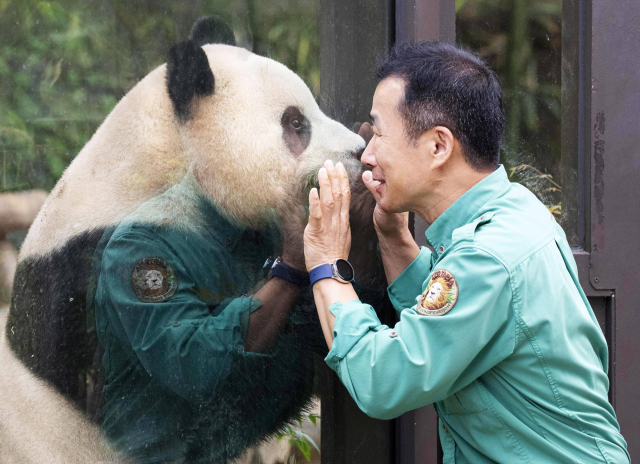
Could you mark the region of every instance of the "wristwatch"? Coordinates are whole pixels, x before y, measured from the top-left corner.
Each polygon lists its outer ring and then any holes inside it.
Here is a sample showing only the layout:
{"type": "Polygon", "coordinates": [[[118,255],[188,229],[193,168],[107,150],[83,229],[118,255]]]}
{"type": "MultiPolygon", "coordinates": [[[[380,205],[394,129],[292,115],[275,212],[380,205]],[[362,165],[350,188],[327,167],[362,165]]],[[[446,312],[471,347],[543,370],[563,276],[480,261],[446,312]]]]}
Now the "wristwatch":
{"type": "Polygon", "coordinates": [[[332,278],[342,283],[346,283],[355,282],[353,266],[345,259],[338,259],[333,262],[320,265],[312,269],[309,274],[310,282],[312,285],[319,280],[327,278],[332,278]]]}
{"type": "Polygon", "coordinates": [[[281,257],[275,258],[275,260],[269,272],[269,278],[278,277],[291,283],[299,287],[305,287],[310,285],[309,276],[307,273],[299,271],[289,266],[282,261],[281,257]]]}

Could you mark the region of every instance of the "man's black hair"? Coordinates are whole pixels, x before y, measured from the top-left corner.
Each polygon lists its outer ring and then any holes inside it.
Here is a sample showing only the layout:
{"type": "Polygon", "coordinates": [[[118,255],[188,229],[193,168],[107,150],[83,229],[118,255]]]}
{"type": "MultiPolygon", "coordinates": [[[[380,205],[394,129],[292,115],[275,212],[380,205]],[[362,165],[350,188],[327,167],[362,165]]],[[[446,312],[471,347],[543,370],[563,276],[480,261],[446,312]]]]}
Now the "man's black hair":
{"type": "Polygon", "coordinates": [[[500,145],[505,123],[502,101],[502,92],[497,76],[476,54],[446,42],[430,41],[419,43],[407,43],[395,46],[378,65],[377,78],[398,77],[405,81],[405,95],[399,109],[403,119],[408,140],[414,141],[424,132],[436,126],[446,126],[461,143],[464,160],[477,171],[493,171],[500,163],[500,145]]]}

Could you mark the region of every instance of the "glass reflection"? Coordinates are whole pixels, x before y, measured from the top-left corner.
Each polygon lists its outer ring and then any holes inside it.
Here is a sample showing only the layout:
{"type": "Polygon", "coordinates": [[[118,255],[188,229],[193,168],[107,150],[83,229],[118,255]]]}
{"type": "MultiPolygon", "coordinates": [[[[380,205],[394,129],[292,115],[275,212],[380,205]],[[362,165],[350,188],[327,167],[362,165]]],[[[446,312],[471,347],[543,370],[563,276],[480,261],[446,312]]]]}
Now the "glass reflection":
{"type": "MultiPolygon", "coordinates": [[[[296,421],[313,398],[313,356],[326,351],[309,293],[303,293],[287,304],[285,291],[267,292],[269,266],[276,256],[286,255],[287,237],[299,236],[304,218],[304,197],[318,168],[328,158],[348,164],[354,179],[359,179],[361,138],[319,114],[314,98],[319,92],[317,2],[271,2],[267,5],[250,2],[200,2],[198,7],[173,3],[61,2],[11,4],[2,16],[0,73],[8,84],[1,98],[2,192],[42,187],[53,192],[22,246],[6,333],[13,356],[77,406],[88,420],[100,424],[112,446],[137,462],[229,462],[242,456],[256,460],[257,453],[248,449],[280,430],[295,436],[296,421]],[[231,60],[210,58],[216,89],[235,89],[240,94],[221,121],[204,121],[206,92],[196,80],[194,95],[182,114],[167,94],[164,68],[143,76],[166,59],[166,51],[180,38],[187,37],[193,21],[204,11],[221,11],[239,44],[283,62],[303,78],[307,86],[275,65],[236,74],[244,83],[235,87],[225,70],[231,60]],[[301,110],[303,131],[287,139],[283,116],[293,105],[301,110]],[[263,339],[247,350],[252,315],[271,309],[257,324],[263,339]],[[193,137],[194,132],[217,129],[217,137],[193,137]],[[204,160],[196,154],[212,154],[225,147],[224,156],[204,160]],[[119,98],[135,85],[135,89],[114,109],[119,98]],[[94,139],[72,160],[97,129],[94,139]]],[[[53,446],[70,463],[80,455],[99,456],[102,448],[93,434],[91,440],[77,442],[73,457],[62,447],[53,446]]],[[[75,416],[55,413],[59,428],[92,427],[75,416]]],[[[361,282],[371,283],[382,274],[361,257],[361,282]]],[[[370,217],[372,205],[355,201],[354,220],[370,217]]],[[[363,301],[382,300],[383,292],[363,288],[363,301]]],[[[283,459],[292,452],[287,449],[271,459],[283,459]]],[[[363,226],[366,233],[374,233],[370,223],[363,226]]],[[[356,198],[365,191],[354,185],[356,198]]],[[[42,401],[54,401],[43,392],[42,401]]]]}

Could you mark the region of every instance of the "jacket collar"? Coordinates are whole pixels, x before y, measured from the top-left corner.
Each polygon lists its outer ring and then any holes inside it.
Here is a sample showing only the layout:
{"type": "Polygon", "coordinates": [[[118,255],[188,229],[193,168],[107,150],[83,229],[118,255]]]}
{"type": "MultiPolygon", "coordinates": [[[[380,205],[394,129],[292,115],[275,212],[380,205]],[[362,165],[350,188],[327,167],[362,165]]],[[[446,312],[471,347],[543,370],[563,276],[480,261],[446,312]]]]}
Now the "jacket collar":
{"type": "Polygon", "coordinates": [[[448,208],[430,225],[425,233],[426,241],[431,245],[438,256],[450,247],[454,230],[474,220],[484,205],[507,192],[511,186],[504,167],[500,165],[495,171],[472,187],[459,198],[448,208]]]}

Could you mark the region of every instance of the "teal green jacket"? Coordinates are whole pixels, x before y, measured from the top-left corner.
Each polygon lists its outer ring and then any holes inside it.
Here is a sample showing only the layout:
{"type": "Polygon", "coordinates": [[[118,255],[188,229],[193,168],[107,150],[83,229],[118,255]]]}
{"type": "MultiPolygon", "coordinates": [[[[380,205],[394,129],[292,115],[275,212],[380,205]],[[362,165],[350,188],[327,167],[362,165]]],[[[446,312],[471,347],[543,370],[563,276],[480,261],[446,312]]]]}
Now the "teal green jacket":
{"type": "Polygon", "coordinates": [[[105,233],[96,253],[94,273],[97,284],[94,297],[97,334],[104,352],[103,363],[106,384],[104,388],[103,429],[119,450],[125,451],[138,463],[173,462],[217,462],[233,456],[253,434],[267,433],[281,405],[273,405],[271,415],[262,413],[264,421],[239,434],[233,417],[247,413],[241,407],[255,409],[256,401],[266,401],[255,391],[252,398],[246,382],[262,384],[275,396],[278,388],[269,384],[268,372],[274,360],[286,364],[278,354],[266,355],[244,352],[244,343],[250,313],[262,304],[250,295],[252,288],[267,274],[263,264],[274,252],[279,236],[274,228],[259,232],[235,225],[203,197],[192,175],[184,181],[144,204],[112,231],[105,233]]]}
{"type": "Polygon", "coordinates": [[[525,187],[510,183],[502,166],[463,195],[429,227],[425,236],[435,251],[423,247],[419,255],[387,289],[400,321],[392,328],[382,325],[371,307],[356,301],[329,307],[336,317],[333,346],[325,361],[334,369],[361,409],[373,418],[390,419],[412,409],[435,403],[445,463],[626,463],[630,460],[613,409],[608,401],[608,358],[606,341],[578,280],[577,269],[563,231],[546,208],[525,187]]]}

